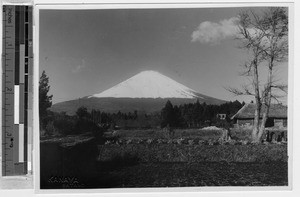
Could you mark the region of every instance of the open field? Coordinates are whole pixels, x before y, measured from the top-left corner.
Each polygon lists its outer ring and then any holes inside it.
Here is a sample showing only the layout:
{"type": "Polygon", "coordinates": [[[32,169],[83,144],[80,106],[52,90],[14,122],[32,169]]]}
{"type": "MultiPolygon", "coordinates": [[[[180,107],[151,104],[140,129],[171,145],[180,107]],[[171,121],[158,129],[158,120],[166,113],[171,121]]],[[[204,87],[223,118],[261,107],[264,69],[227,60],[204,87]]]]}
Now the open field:
{"type": "Polygon", "coordinates": [[[123,168],[118,171],[114,171],[110,172],[111,176],[116,176],[119,182],[113,183],[113,187],[178,187],[211,186],[283,186],[287,185],[287,163],[283,162],[259,163],[233,163],[211,162],[202,162],[198,163],[144,163],[123,168]]]}
{"type": "Polygon", "coordinates": [[[46,189],[63,188],[102,188],[157,187],[167,187],[222,186],[288,186],[287,166],[287,162],[271,162],[261,163],[257,162],[253,163],[245,162],[238,163],[210,162],[188,163],[181,162],[153,163],[131,163],[115,165],[116,163],[99,163],[90,163],[83,169],[79,167],[61,174],[53,174],[45,179],[42,178],[42,188],[46,189]]]}
{"type": "Polygon", "coordinates": [[[174,129],[174,134],[170,135],[168,131],[161,129],[148,129],[146,130],[136,129],[134,130],[118,130],[113,133],[113,137],[115,137],[119,139],[138,139],[142,140],[149,139],[179,139],[181,138],[186,139],[190,138],[191,139],[212,140],[216,140],[220,138],[222,136],[223,132],[222,130],[211,130],[189,129],[174,129]]]}
{"type": "Polygon", "coordinates": [[[124,158],[123,160],[130,158],[135,158],[139,161],[144,163],[167,162],[186,162],[190,163],[205,162],[271,162],[276,161],[287,162],[288,158],[287,153],[287,146],[285,145],[274,144],[266,145],[195,145],[183,144],[179,145],[173,144],[138,144],[118,145],[113,144],[107,145],[98,146],[99,151],[98,158],[99,161],[108,161],[115,160],[115,158],[124,158]]]}
{"type": "MultiPolygon", "coordinates": [[[[214,127],[205,127],[207,128],[199,129],[195,128],[189,129],[174,129],[174,133],[175,134],[171,135],[166,131],[162,129],[143,129],[145,130],[140,129],[124,130],[120,130],[114,131],[113,136],[119,139],[175,139],[181,139],[179,138],[188,139],[198,139],[204,141],[208,140],[213,141],[217,140],[223,136],[225,130],[220,128],[214,127]]],[[[231,137],[235,140],[242,141],[251,141],[251,135],[252,129],[243,129],[231,128],[230,133],[231,137]]],[[[274,132],[287,132],[287,130],[273,129],[267,128],[265,129],[274,132]]]]}
{"type": "Polygon", "coordinates": [[[108,139],[101,142],[94,138],[86,136],[61,137],[56,139],[46,139],[41,142],[41,188],[111,188],[134,187],[172,187],[195,186],[288,186],[288,167],[287,143],[270,143],[255,145],[245,140],[237,140],[221,143],[220,138],[223,134],[221,130],[204,130],[190,129],[188,130],[176,130],[172,137],[162,130],[120,130],[113,133],[108,139]]]}

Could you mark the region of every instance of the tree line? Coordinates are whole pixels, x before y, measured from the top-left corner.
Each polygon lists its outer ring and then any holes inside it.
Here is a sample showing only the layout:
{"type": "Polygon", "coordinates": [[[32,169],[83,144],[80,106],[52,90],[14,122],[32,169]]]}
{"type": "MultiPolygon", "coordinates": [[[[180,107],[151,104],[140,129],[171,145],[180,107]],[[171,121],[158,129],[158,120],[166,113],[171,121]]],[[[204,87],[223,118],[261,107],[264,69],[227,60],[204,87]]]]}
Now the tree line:
{"type": "Polygon", "coordinates": [[[75,115],[68,115],[64,112],[59,113],[50,111],[49,108],[52,104],[52,95],[48,95],[50,88],[49,84],[49,79],[44,70],[40,78],[39,89],[39,94],[40,98],[39,102],[40,120],[40,130],[43,131],[42,135],[62,135],[79,134],[89,132],[99,135],[110,128],[115,129],[119,128],[128,129],[132,128],[134,129],[139,128],[139,129],[172,127],[173,128],[198,128],[213,125],[223,127],[227,127],[231,126],[230,117],[234,115],[245,103],[240,103],[239,101],[229,102],[219,105],[207,105],[205,102],[200,104],[199,99],[194,103],[179,105],[180,106],[174,105],[168,100],[162,110],[159,112],[151,114],[134,110],[131,112],[125,113],[120,111],[116,113],[108,113],[95,110],[88,111],[86,107],[83,106],[77,109],[75,115]],[[222,119],[218,118],[216,114],[225,114],[226,118],[222,119]]]}
{"type": "Polygon", "coordinates": [[[48,110],[44,113],[40,113],[40,127],[41,131],[43,131],[42,135],[63,135],[80,134],[88,132],[102,132],[106,131],[111,128],[114,129],[118,121],[122,120],[131,121],[137,121],[138,116],[136,111],[131,112],[127,113],[121,113],[120,111],[117,113],[110,113],[102,112],[99,110],[94,110],[88,111],[86,107],[82,106],[77,109],[75,115],[69,115],[64,112],[53,112],[48,110]]]}
{"type": "Polygon", "coordinates": [[[171,102],[168,100],[165,106],[161,111],[161,127],[167,127],[165,126],[180,128],[191,128],[195,127],[197,128],[205,126],[209,126],[213,125],[222,127],[226,127],[231,126],[231,122],[230,118],[246,103],[240,103],[239,101],[229,102],[219,105],[209,105],[204,102],[201,104],[198,99],[197,102],[177,106],[173,106],[171,102]],[[217,117],[218,114],[225,114],[225,119],[217,117]]]}
{"type": "Polygon", "coordinates": [[[118,129],[138,129],[161,128],[167,127],[178,128],[200,128],[206,126],[214,125],[220,127],[229,127],[231,124],[230,117],[240,109],[243,104],[238,101],[230,102],[220,105],[208,105],[205,103],[200,104],[199,102],[177,106],[173,106],[171,102],[168,100],[165,106],[160,113],[151,113],[153,114],[140,113],[136,111],[125,113],[120,112],[112,113],[101,112],[100,110],[94,110],[88,111],[86,107],[79,107],[74,115],[68,115],[64,112],[53,112],[48,110],[40,116],[40,126],[43,133],[40,135],[75,135],[90,132],[99,135],[106,131],[118,129]],[[217,117],[218,113],[226,114],[226,119],[222,120],[217,117]]]}

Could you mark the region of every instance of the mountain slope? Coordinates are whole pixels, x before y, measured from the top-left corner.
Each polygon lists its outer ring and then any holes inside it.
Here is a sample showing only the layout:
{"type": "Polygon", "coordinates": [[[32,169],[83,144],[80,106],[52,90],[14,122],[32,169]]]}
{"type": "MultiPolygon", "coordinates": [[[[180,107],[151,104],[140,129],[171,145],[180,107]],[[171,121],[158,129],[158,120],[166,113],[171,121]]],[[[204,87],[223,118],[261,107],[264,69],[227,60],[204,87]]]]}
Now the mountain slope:
{"type": "MultiPolygon", "coordinates": [[[[82,106],[87,107],[88,111],[93,109],[111,113],[116,113],[119,111],[129,113],[127,112],[132,112],[135,110],[142,112],[148,113],[159,112],[165,105],[169,99],[173,105],[179,105],[189,103],[195,103],[197,100],[197,98],[193,99],[175,98],[127,98],[90,98],[87,97],[79,99],[58,103],[53,105],[50,110],[56,112],[65,112],[70,115],[74,115],[77,109],[82,106]]],[[[216,104],[218,105],[226,102],[227,101],[219,100],[214,98],[208,97],[203,98],[205,99],[198,99],[200,103],[206,102],[208,104],[216,104]]]]}
{"type": "Polygon", "coordinates": [[[109,97],[118,98],[197,98],[196,91],[193,90],[155,71],[144,71],[140,73],[113,87],[98,94],[93,95],[88,98],[94,97],[101,98],[109,97]]]}
{"type": "Polygon", "coordinates": [[[84,106],[91,110],[93,109],[113,113],[120,111],[123,112],[132,112],[135,110],[147,113],[159,112],[165,105],[168,99],[175,105],[179,105],[187,103],[195,103],[198,99],[200,103],[206,102],[208,104],[221,104],[226,102],[226,101],[207,96],[199,93],[155,71],[144,71],[111,88],[100,93],[74,100],[67,101],[55,104],[51,107],[50,111],[61,112],[65,112],[70,115],[73,115],[79,107],[84,106]]]}

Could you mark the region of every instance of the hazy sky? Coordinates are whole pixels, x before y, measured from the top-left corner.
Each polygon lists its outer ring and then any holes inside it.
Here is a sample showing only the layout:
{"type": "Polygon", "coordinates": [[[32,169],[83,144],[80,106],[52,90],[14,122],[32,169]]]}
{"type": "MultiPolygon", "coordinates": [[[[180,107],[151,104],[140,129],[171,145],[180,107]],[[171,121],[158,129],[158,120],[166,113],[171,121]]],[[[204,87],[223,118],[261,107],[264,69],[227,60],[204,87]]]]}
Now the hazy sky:
{"type": "MultiPolygon", "coordinates": [[[[242,100],[249,101],[254,99],[235,97],[224,88],[227,87],[236,87],[247,82],[244,77],[239,77],[240,66],[247,58],[247,53],[238,48],[239,44],[233,37],[237,16],[241,8],[196,8],[192,9],[139,9],[117,10],[40,10],[40,71],[45,70],[50,80],[50,94],[53,94],[53,103],[82,97],[101,92],[144,70],[155,70],[203,94],[226,100],[242,100]]],[[[277,72],[278,78],[283,79],[283,82],[287,82],[287,64],[284,64],[277,72]]]]}

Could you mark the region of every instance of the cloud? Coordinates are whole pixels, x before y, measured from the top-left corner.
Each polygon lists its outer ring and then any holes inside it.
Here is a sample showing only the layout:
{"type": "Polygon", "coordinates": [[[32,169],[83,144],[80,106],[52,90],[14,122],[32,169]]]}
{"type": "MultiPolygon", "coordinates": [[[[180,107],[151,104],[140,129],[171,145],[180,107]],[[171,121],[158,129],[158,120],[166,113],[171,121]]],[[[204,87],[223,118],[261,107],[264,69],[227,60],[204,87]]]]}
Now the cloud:
{"type": "Polygon", "coordinates": [[[83,71],[86,67],[85,61],[83,58],[81,61],[81,64],[80,64],[73,69],[72,72],[73,73],[79,73],[83,71]]]}
{"type": "Polygon", "coordinates": [[[238,30],[238,26],[239,18],[237,17],[233,17],[231,18],[222,20],[217,23],[208,21],[202,22],[195,31],[191,34],[192,40],[190,41],[195,42],[208,43],[213,44],[217,44],[222,40],[232,37],[236,35],[238,30]]]}

